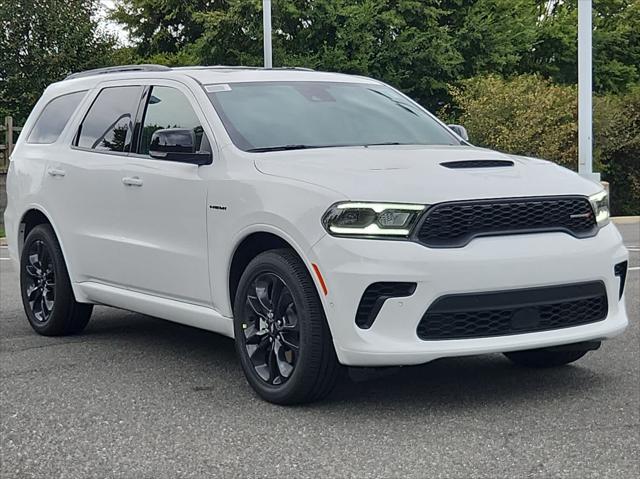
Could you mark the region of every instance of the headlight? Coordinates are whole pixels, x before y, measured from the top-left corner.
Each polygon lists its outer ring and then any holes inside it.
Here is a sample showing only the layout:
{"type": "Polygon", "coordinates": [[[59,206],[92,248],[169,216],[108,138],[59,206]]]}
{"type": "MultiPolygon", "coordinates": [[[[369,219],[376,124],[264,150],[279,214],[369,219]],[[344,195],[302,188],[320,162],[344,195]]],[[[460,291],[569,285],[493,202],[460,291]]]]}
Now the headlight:
{"type": "Polygon", "coordinates": [[[332,206],[324,215],[322,221],[325,228],[330,234],[341,236],[370,237],[408,237],[420,213],[425,209],[425,205],[384,203],[354,202],[344,202],[332,206]]]}
{"type": "Polygon", "coordinates": [[[607,192],[604,190],[596,194],[590,196],[589,199],[593,209],[598,227],[602,227],[609,223],[610,214],[609,209],[609,200],[607,192]]]}

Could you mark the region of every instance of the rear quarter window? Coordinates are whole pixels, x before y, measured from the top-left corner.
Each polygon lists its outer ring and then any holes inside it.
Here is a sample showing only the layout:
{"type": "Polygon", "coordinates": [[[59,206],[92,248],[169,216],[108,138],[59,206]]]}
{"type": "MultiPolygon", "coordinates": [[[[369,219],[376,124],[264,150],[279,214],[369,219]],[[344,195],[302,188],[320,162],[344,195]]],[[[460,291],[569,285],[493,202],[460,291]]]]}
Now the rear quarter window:
{"type": "Polygon", "coordinates": [[[50,101],[44,108],[37,120],[27,139],[27,143],[38,144],[48,144],[53,143],[57,140],[85,95],[87,91],[80,91],[59,96],[50,101]]]}

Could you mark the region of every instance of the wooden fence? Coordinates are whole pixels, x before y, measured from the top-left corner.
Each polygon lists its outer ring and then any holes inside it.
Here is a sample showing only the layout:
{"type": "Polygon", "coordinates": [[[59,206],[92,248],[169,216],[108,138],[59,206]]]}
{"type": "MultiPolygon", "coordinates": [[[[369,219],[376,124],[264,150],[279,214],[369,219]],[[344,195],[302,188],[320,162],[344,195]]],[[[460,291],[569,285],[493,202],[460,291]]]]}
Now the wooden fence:
{"type": "Polygon", "coordinates": [[[22,127],[14,125],[12,116],[8,116],[4,118],[4,124],[0,125],[0,141],[2,141],[2,136],[4,136],[4,144],[0,144],[0,174],[5,173],[9,166],[9,160],[19,133],[22,129],[22,127]],[[5,135],[1,135],[3,131],[5,135]]]}

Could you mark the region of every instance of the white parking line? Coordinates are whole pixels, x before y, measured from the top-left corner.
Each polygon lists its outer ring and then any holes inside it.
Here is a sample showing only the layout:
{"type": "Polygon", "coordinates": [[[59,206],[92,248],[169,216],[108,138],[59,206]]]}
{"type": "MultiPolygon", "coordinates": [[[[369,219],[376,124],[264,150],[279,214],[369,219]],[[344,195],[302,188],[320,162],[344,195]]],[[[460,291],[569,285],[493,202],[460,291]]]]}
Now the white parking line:
{"type": "Polygon", "coordinates": [[[640,267],[632,267],[628,268],[629,271],[633,271],[640,270],[640,267]]]}
{"type": "Polygon", "coordinates": [[[9,258],[0,258],[0,261],[8,261],[11,259],[9,258]]]}

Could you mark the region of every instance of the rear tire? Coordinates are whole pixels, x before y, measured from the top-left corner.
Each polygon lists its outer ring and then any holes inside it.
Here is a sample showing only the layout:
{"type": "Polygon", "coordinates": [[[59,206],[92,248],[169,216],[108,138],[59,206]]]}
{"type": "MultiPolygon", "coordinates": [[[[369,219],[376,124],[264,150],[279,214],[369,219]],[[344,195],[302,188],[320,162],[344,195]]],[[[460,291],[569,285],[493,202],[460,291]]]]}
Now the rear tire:
{"type": "Polygon", "coordinates": [[[39,334],[49,336],[69,335],[81,332],[86,326],[90,318],[93,306],[89,304],[78,303],[75,299],[63,255],[55,234],[49,225],[42,224],[33,228],[29,233],[25,241],[20,260],[20,279],[21,293],[24,310],[31,326],[39,334]]]}
{"type": "Polygon", "coordinates": [[[236,349],[244,373],[249,383],[259,396],[272,403],[287,405],[316,401],[328,395],[334,387],[339,367],[323,307],[309,272],[297,255],[289,249],[277,249],[262,253],[250,262],[241,277],[234,303],[234,328],[236,349]]]}
{"type": "Polygon", "coordinates": [[[570,350],[564,351],[540,349],[529,350],[505,353],[505,356],[514,363],[523,367],[536,368],[547,368],[563,366],[579,359],[586,355],[589,350],[570,350]]]}

